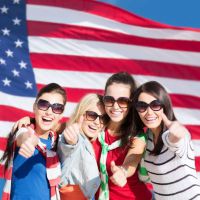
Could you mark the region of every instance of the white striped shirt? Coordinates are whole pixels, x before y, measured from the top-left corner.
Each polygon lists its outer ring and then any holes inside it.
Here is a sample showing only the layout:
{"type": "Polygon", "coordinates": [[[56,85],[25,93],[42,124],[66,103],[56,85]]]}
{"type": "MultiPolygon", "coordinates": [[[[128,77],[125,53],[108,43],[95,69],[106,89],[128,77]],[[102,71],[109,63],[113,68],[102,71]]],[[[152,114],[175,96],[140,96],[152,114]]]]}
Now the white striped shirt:
{"type": "Polygon", "coordinates": [[[164,145],[160,154],[156,156],[150,155],[150,151],[154,149],[153,138],[153,134],[148,130],[148,136],[147,147],[144,162],[144,164],[147,170],[154,188],[155,196],[156,200],[187,200],[191,199],[200,200],[200,182],[197,177],[195,166],[194,157],[194,150],[192,146],[191,138],[189,133],[185,135],[185,137],[177,143],[171,143],[168,138],[169,134],[169,130],[163,133],[162,137],[164,145]]]}

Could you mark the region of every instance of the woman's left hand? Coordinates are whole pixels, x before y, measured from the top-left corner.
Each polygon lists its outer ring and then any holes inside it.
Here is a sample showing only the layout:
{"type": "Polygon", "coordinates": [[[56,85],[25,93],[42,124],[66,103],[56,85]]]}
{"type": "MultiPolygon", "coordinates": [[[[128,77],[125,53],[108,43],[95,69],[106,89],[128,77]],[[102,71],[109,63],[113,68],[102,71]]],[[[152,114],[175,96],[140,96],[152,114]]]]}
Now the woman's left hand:
{"type": "Polygon", "coordinates": [[[182,124],[177,121],[173,121],[169,120],[165,114],[163,112],[162,114],[162,118],[164,123],[168,129],[170,133],[169,136],[169,138],[170,142],[175,143],[179,141],[179,140],[183,138],[188,131],[182,124]]]}

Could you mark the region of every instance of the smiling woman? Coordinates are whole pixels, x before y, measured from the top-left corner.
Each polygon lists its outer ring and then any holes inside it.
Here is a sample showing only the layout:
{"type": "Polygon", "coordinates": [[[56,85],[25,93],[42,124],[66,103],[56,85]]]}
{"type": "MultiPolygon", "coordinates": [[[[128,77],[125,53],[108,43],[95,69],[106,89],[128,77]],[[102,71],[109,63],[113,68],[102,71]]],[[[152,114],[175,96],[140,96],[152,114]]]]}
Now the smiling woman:
{"type": "Polygon", "coordinates": [[[107,117],[105,114],[104,107],[101,96],[96,94],[88,94],[82,98],[80,102],[77,106],[75,111],[70,118],[68,123],[67,123],[66,127],[59,140],[58,147],[58,152],[62,166],[62,173],[60,187],[60,192],[61,200],[77,200],[77,199],[81,200],[92,199],[94,196],[100,184],[99,172],[93,148],[91,142],[95,140],[102,130],[106,123],[107,117]]]}
{"type": "Polygon", "coordinates": [[[58,124],[62,116],[66,102],[66,94],[64,89],[56,83],[51,83],[42,88],[39,92],[34,103],[33,107],[35,118],[34,122],[31,126],[22,128],[17,131],[10,133],[6,149],[1,161],[1,162],[5,164],[5,173],[4,171],[6,181],[3,194],[1,200],[13,199],[11,200],[20,199],[29,199],[48,200],[52,198],[57,199],[56,190],[58,186],[60,173],[60,166],[55,149],[58,137],[57,133],[53,131],[58,124]],[[51,170],[54,170],[54,177],[51,176],[51,170]]]}

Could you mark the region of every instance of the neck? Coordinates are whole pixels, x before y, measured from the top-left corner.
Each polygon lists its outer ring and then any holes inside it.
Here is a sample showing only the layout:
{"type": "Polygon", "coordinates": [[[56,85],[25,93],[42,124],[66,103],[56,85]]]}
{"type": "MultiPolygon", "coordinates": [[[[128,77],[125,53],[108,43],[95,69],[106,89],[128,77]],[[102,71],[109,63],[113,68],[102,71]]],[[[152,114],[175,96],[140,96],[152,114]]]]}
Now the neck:
{"type": "Polygon", "coordinates": [[[44,132],[39,130],[35,129],[35,132],[39,138],[48,139],[49,133],[49,131],[44,132]]]}
{"type": "Polygon", "coordinates": [[[120,126],[119,122],[110,122],[107,127],[108,130],[110,135],[115,136],[120,136],[121,135],[120,130],[120,126]]]}
{"type": "Polygon", "coordinates": [[[150,129],[153,134],[154,137],[153,138],[154,144],[156,144],[160,133],[161,129],[159,126],[158,128],[152,129],[150,129]]]}

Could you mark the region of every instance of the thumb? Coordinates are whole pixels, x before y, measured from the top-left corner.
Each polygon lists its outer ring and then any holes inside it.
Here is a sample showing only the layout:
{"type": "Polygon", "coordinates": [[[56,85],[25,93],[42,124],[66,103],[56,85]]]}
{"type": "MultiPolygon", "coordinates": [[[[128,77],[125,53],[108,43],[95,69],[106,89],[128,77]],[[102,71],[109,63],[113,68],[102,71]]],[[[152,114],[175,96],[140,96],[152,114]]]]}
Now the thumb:
{"type": "Polygon", "coordinates": [[[35,147],[38,143],[39,141],[39,138],[37,136],[36,134],[35,136],[35,131],[29,126],[27,128],[28,130],[29,138],[31,138],[32,143],[35,147]]]}
{"type": "Polygon", "coordinates": [[[111,172],[114,173],[119,169],[118,166],[117,167],[114,161],[111,161],[111,166],[110,164],[111,168],[111,172]]]}
{"type": "Polygon", "coordinates": [[[171,126],[172,122],[172,120],[171,122],[163,112],[162,114],[162,119],[164,123],[167,127],[168,128],[171,126]]]}

